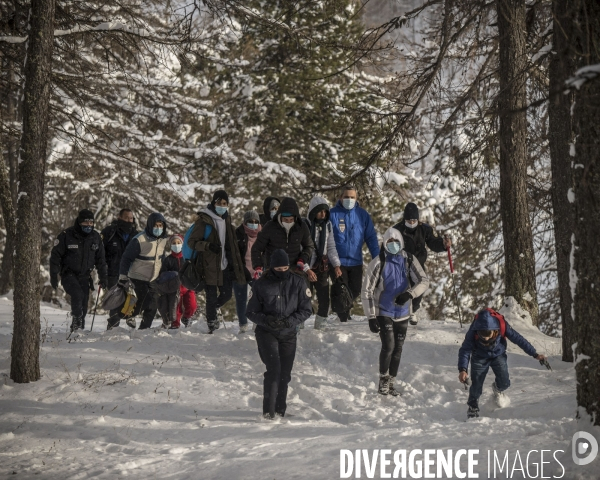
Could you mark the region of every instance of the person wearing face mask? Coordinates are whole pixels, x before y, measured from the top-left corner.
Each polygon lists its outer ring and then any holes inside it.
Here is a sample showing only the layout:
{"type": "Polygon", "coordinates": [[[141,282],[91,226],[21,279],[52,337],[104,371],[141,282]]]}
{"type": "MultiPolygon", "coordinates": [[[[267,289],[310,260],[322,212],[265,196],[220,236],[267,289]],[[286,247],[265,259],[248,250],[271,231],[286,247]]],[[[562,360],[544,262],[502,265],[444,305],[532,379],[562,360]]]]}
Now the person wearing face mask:
{"type": "MultiPolygon", "coordinates": [[[[119,272],[119,284],[126,285],[128,278],[133,283],[137,299],[133,313],[126,321],[128,326],[135,328],[136,324],[135,317],[142,313],[142,320],[138,329],[146,329],[151,327],[157,312],[156,299],[150,283],[157,278],[160,272],[163,257],[168,253],[166,250],[168,242],[167,230],[168,226],[166,221],[162,214],[154,212],[148,216],[145,229],[134,237],[126,248],[121,260],[119,272]]],[[[124,314],[119,311],[119,317],[124,319],[124,314]]]]}
{"type": "Polygon", "coordinates": [[[263,206],[263,213],[259,215],[260,224],[263,226],[269,221],[273,219],[277,212],[280,205],[280,199],[272,196],[268,196],[264,201],[263,206]]]}
{"type": "MultiPolygon", "coordinates": [[[[373,259],[380,253],[377,235],[370,214],[358,204],[356,187],[347,184],[343,189],[337,204],[330,212],[330,220],[332,224],[336,247],[341,263],[342,278],[347,285],[354,300],[360,295],[363,275],[363,258],[362,247],[365,242],[373,259]]],[[[337,314],[341,322],[347,322],[350,317],[350,309],[346,312],[337,314]]]]}
{"type": "MultiPolygon", "coordinates": [[[[451,241],[449,237],[443,238],[437,236],[431,226],[425,223],[419,222],[419,208],[413,203],[409,203],[405,206],[403,219],[393,227],[402,233],[405,246],[405,250],[415,256],[424,270],[428,254],[426,246],[432,251],[437,253],[446,251],[451,245],[451,241]]],[[[422,297],[421,295],[413,300],[413,310],[409,322],[412,325],[417,325],[418,321],[416,313],[419,310],[422,297]]]]}
{"type": "Polygon", "coordinates": [[[394,382],[398,372],[402,351],[412,307],[412,299],[423,294],[429,286],[429,281],[417,258],[405,251],[402,234],[392,226],[384,234],[380,255],[369,263],[363,283],[361,296],[364,312],[369,321],[369,328],[374,333],[379,333],[382,345],[379,357],[379,393],[383,395],[390,394],[396,396],[400,394],[394,387],[394,382]]]}
{"type": "Polygon", "coordinates": [[[247,309],[247,315],[256,325],[255,336],[260,357],[266,368],[263,387],[263,416],[267,419],[274,419],[276,415],[284,417],[287,407],[287,393],[295,357],[298,327],[312,314],[310,289],[306,285],[304,278],[298,274],[291,271],[288,253],[282,249],[275,249],[270,256],[270,269],[253,284],[251,296],[247,309]]]}
{"type": "Polygon", "coordinates": [[[228,213],[229,203],[228,194],[223,190],[218,190],[213,195],[211,203],[205,208],[198,212],[198,216],[187,242],[188,246],[193,250],[197,251],[201,259],[204,274],[206,298],[206,316],[208,328],[208,333],[212,334],[220,325],[220,308],[231,299],[233,292],[233,282],[246,286],[246,277],[244,271],[244,266],[236,240],[236,235],[228,213]]]}
{"type": "MultiPolygon", "coordinates": [[[[256,211],[252,210],[245,212],[243,222],[235,231],[237,242],[241,257],[244,263],[244,271],[247,282],[251,285],[253,281],[254,270],[252,266],[251,253],[252,248],[262,228],[259,215],[256,211]]],[[[248,286],[234,283],[233,288],[236,301],[236,308],[239,324],[239,332],[243,333],[247,331],[248,325],[246,314],[246,310],[248,299],[248,286]]]]}
{"type": "Polygon", "coordinates": [[[305,221],[309,227],[315,248],[309,263],[310,268],[307,272],[307,276],[311,284],[311,289],[316,290],[318,306],[314,327],[316,329],[325,329],[327,325],[327,319],[330,303],[330,296],[329,277],[336,278],[342,276],[341,263],[337,251],[333,234],[333,228],[329,219],[330,215],[329,206],[325,198],[317,195],[311,199],[309,204],[308,215],[305,221]]]}
{"type": "MultiPolygon", "coordinates": [[[[108,281],[107,288],[109,289],[118,283],[119,273],[120,261],[127,246],[138,232],[135,226],[133,212],[127,208],[121,209],[117,218],[102,230],[101,235],[105,251],[106,260],[108,268],[108,281]]],[[[119,309],[110,310],[108,321],[108,330],[120,324],[119,309]]]]}
{"type": "Polygon", "coordinates": [[[275,250],[282,249],[287,252],[290,264],[294,266],[305,274],[309,269],[309,263],[314,250],[314,244],[311,238],[310,231],[306,223],[301,219],[298,206],[294,198],[284,197],[274,218],[265,225],[259,234],[251,250],[251,256],[254,272],[253,279],[259,279],[265,269],[269,266],[264,264],[275,250]]]}
{"type": "Polygon", "coordinates": [[[80,211],[73,225],[59,234],[55,240],[50,257],[50,281],[53,289],[58,289],[58,278],[60,274],[62,287],[71,298],[71,304],[72,322],[70,328],[72,332],[79,329],[84,329],[90,290],[94,290],[91,273],[95,267],[99,277],[99,287],[107,288],[107,268],[104,248],[100,234],[94,230],[94,214],[89,210],[85,209],[80,211]]]}

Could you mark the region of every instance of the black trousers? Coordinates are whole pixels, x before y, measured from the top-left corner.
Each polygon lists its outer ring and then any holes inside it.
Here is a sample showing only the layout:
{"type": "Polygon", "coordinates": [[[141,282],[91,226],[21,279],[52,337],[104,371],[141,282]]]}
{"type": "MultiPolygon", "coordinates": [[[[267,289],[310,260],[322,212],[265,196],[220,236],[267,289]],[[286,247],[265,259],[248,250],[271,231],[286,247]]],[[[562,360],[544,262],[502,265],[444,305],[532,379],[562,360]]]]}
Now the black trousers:
{"type": "Polygon", "coordinates": [[[255,333],[258,349],[261,360],[265,365],[267,370],[264,374],[263,403],[263,414],[269,413],[272,417],[277,413],[284,416],[287,406],[287,393],[296,352],[297,338],[296,333],[282,337],[267,331],[260,326],[257,326],[255,333]]]}
{"type": "MultiPolygon", "coordinates": [[[[142,314],[142,320],[139,326],[139,329],[145,329],[150,328],[157,312],[157,306],[154,292],[150,288],[150,282],[148,282],[136,279],[130,279],[134,286],[134,287],[137,298],[137,302],[133,312],[132,317],[142,314]]],[[[118,312],[119,319],[126,317],[122,312],[118,312]]]]}
{"type": "MultiPolygon", "coordinates": [[[[348,267],[342,266],[341,265],[342,277],[347,284],[351,293],[353,300],[360,296],[362,286],[363,266],[361,265],[348,267]]],[[[350,309],[348,311],[338,315],[341,322],[347,322],[350,316],[350,309]]]]}
{"type": "Polygon", "coordinates": [[[330,304],[330,292],[329,277],[331,276],[332,268],[330,267],[327,271],[321,272],[317,272],[317,281],[310,283],[311,290],[316,292],[316,296],[318,304],[317,315],[325,318],[328,316],[330,304]]]}
{"type": "Polygon", "coordinates": [[[401,359],[402,350],[405,339],[408,326],[408,319],[401,321],[394,322],[390,317],[378,316],[377,319],[380,329],[379,333],[382,344],[379,360],[379,368],[381,374],[389,373],[392,377],[396,377],[401,359]]]}
{"type": "Polygon", "coordinates": [[[71,297],[71,312],[73,318],[82,318],[82,329],[85,325],[85,317],[87,313],[90,289],[91,282],[89,276],[80,277],[73,275],[69,275],[60,279],[64,290],[71,297]]]}
{"type": "Polygon", "coordinates": [[[233,294],[233,273],[229,270],[223,270],[223,286],[210,285],[206,285],[205,289],[206,295],[206,315],[207,323],[210,324],[216,322],[217,316],[217,309],[221,307],[231,299],[233,294]]]}

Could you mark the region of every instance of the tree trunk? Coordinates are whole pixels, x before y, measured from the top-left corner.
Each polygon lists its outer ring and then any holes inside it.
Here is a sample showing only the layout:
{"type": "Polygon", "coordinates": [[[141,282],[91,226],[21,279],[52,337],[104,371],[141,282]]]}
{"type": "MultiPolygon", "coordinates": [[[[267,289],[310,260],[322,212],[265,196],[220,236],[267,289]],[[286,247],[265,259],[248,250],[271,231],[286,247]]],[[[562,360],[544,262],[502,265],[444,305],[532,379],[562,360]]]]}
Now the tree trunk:
{"type": "Polygon", "coordinates": [[[20,147],[20,163],[17,211],[17,244],[16,248],[14,280],[14,325],[11,355],[11,369],[10,376],[16,383],[25,383],[38,380],[40,376],[39,358],[40,336],[40,301],[39,274],[41,250],[41,230],[43,211],[43,192],[48,130],[51,84],[55,4],[55,0],[31,0],[30,23],[25,70],[25,79],[23,109],[23,130],[20,147]]]}
{"type": "Polygon", "coordinates": [[[549,141],[552,176],[552,200],[558,284],[562,325],[562,361],[573,362],[573,353],[572,346],[575,342],[573,329],[572,300],[569,275],[570,267],[571,236],[575,227],[575,213],[573,205],[568,197],[569,189],[573,188],[571,164],[572,158],[569,153],[570,145],[572,141],[571,104],[572,96],[563,94],[566,79],[573,73],[573,57],[570,50],[569,39],[572,28],[572,3],[568,0],[553,0],[553,51],[557,53],[552,54],[549,69],[549,85],[550,97],[548,109],[549,119],[549,141]]]}
{"type": "Polygon", "coordinates": [[[498,101],[500,130],[499,134],[500,150],[500,195],[505,255],[505,295],[514,297],[531,315],[534,324],[538,324],[538,312],[533,241],[528,205],[527,184],[527,127],[525,107],[526,103],[526,72],[527,62],[526,39],[526,17],[525,0],[496,0],[499,37],[499,71],[500,89],[498,101]]]}
{"type": "MultiPolygon", "coordinates": [[[[577,403],[591,416],[595,425],[600,425],[600,322],[597,317],[600,310],[600,257],[598,253],[600,234],[600,121],[600,75],[589,79],[574,92],[573,128],[576,141],[573,173],[575,197],[574,264],[575,296],[574,321],[576,336],[576,350],[577,403]]],[[[575,65],[577,69],[591,65],[600,65],[600,3],[595,0],[580,0],[578,4],[575,34],[571,36],[573,50],[576,54],[575,65]]]]}

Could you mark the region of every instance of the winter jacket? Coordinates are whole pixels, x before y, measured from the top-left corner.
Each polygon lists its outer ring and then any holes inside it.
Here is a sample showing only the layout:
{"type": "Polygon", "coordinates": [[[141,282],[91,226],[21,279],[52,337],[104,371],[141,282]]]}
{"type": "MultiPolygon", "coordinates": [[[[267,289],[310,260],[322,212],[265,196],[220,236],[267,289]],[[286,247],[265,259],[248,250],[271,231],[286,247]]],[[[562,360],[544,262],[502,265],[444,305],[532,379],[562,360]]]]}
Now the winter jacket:
{"type": "Polygon", "coordinates": [[[330,264],[334,267],[339,267],[341,264],[337,250],[333,233],[333,227],[330,218],[329,206],[326,199],[320,196],[316,196],[311,199],[309,206],[308,215],[305,221],[309,227],[315,248],[310,260],[309,266],[313,268],[317,262],[317,259],[326,256],[330,264]],[[315,225],[315,233],[313,238],[312,233],[315,220],[316,210],[318,206],[326,206],[326,216],[323,222],[315,225]],[[323,251],[317,252],[320,242],[320,236],[325,234],[325,239],[323,251]]]}
{"type": "Polygon", "coordinates": [[[56,279],[60,273],[62,278],[72,275],[80,277],[89,276],[94,268],[97,269],[100,280],[106,282],[107,272],[107,267],[105,259],[105,253],[100,234],[94,230],[88,234],[84,234],[76,220],[74,226],[68,228],[59,234],[55,240],[51,253],[50,260],[50,277],[56,279]]]}
{"type": "MultiPolygon", "coordinates": [[[[235,229],[236,238],[241,257],[244,265],[244,272],[246,276],[247,281],[251,280],[254,273],[254,269],[246,263],[246,257],[248,253],[249,238],[244,227],[244,223],[235,229]]],[[[255,237],[253,242],[255,242],[257,237],[255,237]]],[[[256,234],[260,233],[260,229],[256,234]]]]}
{"type": "Polygon", "coordinates": [[[135,228],[127,235],[120,231],[117,226],[117,222],[116,220],[102,230],[101,235],[105,251],[106,262],[108,269],[108,276],[115,277],[119,275],[120,262],[123,254],[127,246],[139,232],[135,228]]]}
{"type": "Polygon", "coordinates": [[[478,358],[487,358],[492,359],[504,354],[507,348],[507,339],[519,346],[523,351],[533,357],[537,357],[537,353],[534,347],[505,321],[505,336],[498,335],[494,343],[487,347],[474,337],[478,330],[500,330],[499,320],[491,315],[487,310],[482,310],[478,314],[475,320],[471,325],[466,334],[458,355],[458,370],[468,371],[468,367],[471,356],[478,358]]]}
{"type": "Polygon", "coordinates": [[[120,275],[128,275],[128,278],[149,282],[157,278],[159,274],[162,264],[162,259],[166,253],[166,247],[168,242],[167,223],[162,214],[156,212],[149,215],[144,231],[138,233],[126,248],[121,260],[119,272],[120,275]],[[155,223],[161,221],[164,226],[161,236],[158,238],[153,235],[153,228],[155,223]]]}
{"type": "Polygon", "coordinates": [[[273,251],[277,249],[282,249],[286,251],[289,257],[290,266],[294,267],[300,259],[306,264],[310,261],[314,250],[314,245],[310,235],[309,229],[305,222],[300,217],[298,207],[294,199],[285,196],[282,200],[278,211],[273,220],[266,223],[253,246],[251,251],[253,268],[255,269],[259,267],[267,268],[267,263],[273,251]],[[288,234],[281,223],[281,213],[287,213],[293,214],[295,218],[295,222],[288,234]]]}
{"type": "Polygon", "coordinates": [[[281,336],[296,334],[298,325],[310,317],[312,310],[310,292],[303,277],[291,272],[286,280],[280,280],[269,269],[261,278],[253,283],[251,297],[247,307],[246,316],[261,328],[281,336]],[[286,319],[291,323],[290,327],[279,330],[272,330],[266,323],[266,315],[271,315],[279,319],[286,319]]]}
{"type": "Polygon", "coordinates": [[[405,250],[413,255],[418,259],[420,264],[424,266],[427,259],[428,253],[425,247],[426,245],[434,252],[438,253],[446,251],[442,237],[438,237],[431,226],[425,223],[419,223],[417,227],[412,231],[406,227],[404,220],[394,226],[394,228],[402,233],[405,245],[405,250]]]}
{"type": "Polygon", "coordinates": [[[330,212],[337,252],[341,261],[341,265],[346,267],[362,265],[363,261],[362,245],[366,242],[372,258],[378,257],[380,251],[376,232],[371,217],[368,212],[359,206],[358,201],[353,209],[349,210],[343,207],[340,200],[330,212]]]}
{"type": "Polygon", "coordinates": [[[161,267],[159,275],[164,272],[171,271],[179,271],[184,262],[182,253],[177,254],[175,253],[171,253],[163,258],[161,263],[161,267]]]}
{"type": "Polygon", "coordinates": [[[236,283],[243,285],[247,283],[242,259],[238,247],[235,233],[228,212],[221,217],[217,216],[214,207],[210,206],[198,212],[198,216],[188,240],[188,246],[200,254],[206,285],[223,286],[223,270],[227,269],[233,272],[236,283]],[[212,252],[209,248],[210,243],[219,246],[219,253],[212,252]],[[204,236],[209,230],[208,237],[204,236]]]}
{"type": "Polygon", "coordinates": [[[271,201],[274,200],[280,202],[280,199],[276,197],[270,196],[264,200],[263,205],[263,212],[265,213],[259,214],[260,224],[264,226],[268,221],[272,220],[270,213],[270,209],[269,209],[271,201]]]}
{"type": "Polygon", "coordinates": [[[421,296],[429,286],[429,280],[417,259],[412,256],[412,261],[404,250],[402,235],[399,231],[391,227],[384,233],[382,247],[385,257],[383,271],[381,271],[381,260],[379,255],[369,263],[363,282],[361,297],[364,311],[366,318],[374,318],[380,315],[389,317],[396,321],[402,320],[410,316],[412,312],[412,300],[403,305],[396,305],[395,298],[400,294],[407,291],[414,298],[421,296]],[[386,242],[392,238],[398,240],[401,245],[401,251],[394,255],[385,250],[386,242]]]}

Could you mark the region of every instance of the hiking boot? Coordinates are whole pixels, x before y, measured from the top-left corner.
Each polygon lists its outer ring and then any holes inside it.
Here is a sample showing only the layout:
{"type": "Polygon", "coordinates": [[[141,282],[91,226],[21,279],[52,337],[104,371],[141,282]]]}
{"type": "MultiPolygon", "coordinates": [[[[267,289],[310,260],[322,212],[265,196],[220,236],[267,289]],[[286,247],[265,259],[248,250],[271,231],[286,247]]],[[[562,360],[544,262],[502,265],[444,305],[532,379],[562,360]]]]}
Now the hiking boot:
{"type": "Polygon", "coordinates": [[[219,328],[219,322],[218,320],[208,321],[207,319],[208,333],[211,334],[215,331],[215,330],[219,328]]]}
{"type": "Polygon", "coordinates": [[[379,384],[378,393],[384,395],[388,395],[389,391],[389,388],[390,376],[386,374],[380,374],[380,379],[379,384]]]}
{"type": "Polygon", "coordinates": [[[240,325],[239,332],[240,333],[245,333],[248,329],[248,324],[242,324],[244,325],[240,325]]]}
{"type": "Polygon", "coordinates": [[[390,375],[389,379],[388,390],[390,395],[395,396],[400,396],[401,394],[401,392],[396,389],[395,389],[394,385],[395,377],[391,377],[390,375]]]}
{"type": "Polygon", "coordinates": [[[161,325],[162,330],[163,329],[167,329],[170,328],[171,324],[169,322],[165,322],[163,321],[161,325]]]}
{"type": "Polygon", "coordinates": [[[315,318],[314,329],[321,330],[325,330],[327,326],[327,318],[316,315],[315,318]]]}
{"type": "Polygon", "coordinates": [[[275,415],[274,414],[272,417],[270,413],[264,413],[263,416],[264,419],[269,420],[273,420],[275,419],[275,415]]]}
{"type": "Polygon", "coordinates": [[[478,418],[479,416],[479,408],[469,406],[467,416],[469,419],[472,418],[478,418]]]}
{"type": "Polygon", "coordinates": [[[70,331],[73,332],[82,329],[82,318],[80,317],[72,317],[72,322],[70,326],[70,331]]]}
{"type": "Polygon", "coordinates": [[[498,408],[504,408],[510,405],[510,398],[504,392],[499,390],[495,382],[492,385],[494,400],[498,408]]]}
{"type": "Polygon", "coordinates": [[[418,324],[418,320],[417,315],[413,313],[413,314],[410,315],[409,320],[409,324],[415,326],[418,324]]]}
{"type": "Polygon", "coordinates": [[[191,319],[189,318],[182,318],[181,321],[184,327],[188,327],[190,325],[191,319]]]}
{"type": "Polygon", "coordinates": [[[134,329],[136,328],[136,322],[135,318],[131,317],[129,318],[127,318],[126,321],[127,326],[134,329]]]}

